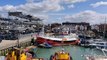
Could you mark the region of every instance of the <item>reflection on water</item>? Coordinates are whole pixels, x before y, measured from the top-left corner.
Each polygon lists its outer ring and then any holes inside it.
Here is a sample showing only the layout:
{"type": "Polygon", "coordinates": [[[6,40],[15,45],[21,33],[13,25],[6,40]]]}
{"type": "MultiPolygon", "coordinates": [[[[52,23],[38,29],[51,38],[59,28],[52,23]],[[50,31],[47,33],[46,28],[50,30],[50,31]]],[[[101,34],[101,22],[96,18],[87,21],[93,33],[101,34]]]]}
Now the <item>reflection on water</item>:
{"type": "MultiPolygon", "coordinates": [[[[81,55],[87,55],[85,54],[94,55],[102,55],[104,54],[100,51],[95,49],[86,48],[77,46],[70,45],[72,46],[63,46],[63,47],[65,50],[65,51],[69,52],[73,59],[74,60],[85,60],[85,58],[81,55]]],[[[50,56],[56,52],[60,50],[61,50],[62,47],[61,46],[57,46],[59,47],[47,48],[38,48],[37,52],[36,53],[37,57],[40,58],[46,58],[44,59],[49,60],[50,56]]]]}

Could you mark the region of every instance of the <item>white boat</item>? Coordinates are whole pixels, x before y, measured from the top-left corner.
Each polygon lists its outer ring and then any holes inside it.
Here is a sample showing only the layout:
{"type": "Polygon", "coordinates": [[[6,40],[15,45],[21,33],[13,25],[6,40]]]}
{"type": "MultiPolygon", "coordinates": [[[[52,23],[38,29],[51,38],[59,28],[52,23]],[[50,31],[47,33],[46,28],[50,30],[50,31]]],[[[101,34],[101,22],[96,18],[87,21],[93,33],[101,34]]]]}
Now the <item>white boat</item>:
{"type": "Polygon", "coordinates": [[[95,48],[100,50],[107,51],[107,42],[103,41],[105,42],[102,42],[98,41],[100,42],[91,43],[90,46],[96,47],[95,48]]]}
{"type": "Polygon", "coordinates": [[[86,60],[107,60],[107,56],[104,51],[105,50],[100,50],[102,51],[104,55],[93,55],[95,56],[89,55],[85,55],[86,60]]]}

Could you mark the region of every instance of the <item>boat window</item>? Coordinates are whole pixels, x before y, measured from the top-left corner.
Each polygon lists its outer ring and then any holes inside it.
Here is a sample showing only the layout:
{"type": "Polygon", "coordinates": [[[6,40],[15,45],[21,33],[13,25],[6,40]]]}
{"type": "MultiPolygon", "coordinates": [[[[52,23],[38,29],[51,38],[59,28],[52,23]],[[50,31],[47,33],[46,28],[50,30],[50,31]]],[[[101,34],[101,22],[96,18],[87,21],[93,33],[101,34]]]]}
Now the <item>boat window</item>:
{"type": "Polygon", "coordinates": [[[95,43],[97,44],[104,45],[104,43],[95,43]]]}
{"type": "Polygon", "coordinates": [[[107,43],[104,44],[107,45],[107,43]]]}

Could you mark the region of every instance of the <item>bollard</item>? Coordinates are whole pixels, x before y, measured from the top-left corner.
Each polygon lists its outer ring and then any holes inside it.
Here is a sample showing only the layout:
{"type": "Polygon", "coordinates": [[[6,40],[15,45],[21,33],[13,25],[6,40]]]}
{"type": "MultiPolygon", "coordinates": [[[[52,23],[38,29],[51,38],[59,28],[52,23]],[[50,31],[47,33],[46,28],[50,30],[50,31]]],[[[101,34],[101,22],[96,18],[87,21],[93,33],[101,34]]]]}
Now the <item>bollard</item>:
{"type": "Polygon", "coordinates": [[[6,49],[4,49],[4,57],[6,54],[6,49]]]}

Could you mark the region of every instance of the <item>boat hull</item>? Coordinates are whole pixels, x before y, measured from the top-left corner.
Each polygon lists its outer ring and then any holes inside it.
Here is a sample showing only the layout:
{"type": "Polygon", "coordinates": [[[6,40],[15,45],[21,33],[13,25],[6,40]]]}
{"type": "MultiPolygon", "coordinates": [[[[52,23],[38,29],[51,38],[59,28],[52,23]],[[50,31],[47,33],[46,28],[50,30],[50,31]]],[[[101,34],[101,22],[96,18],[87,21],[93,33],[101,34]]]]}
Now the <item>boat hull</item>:
{"type": "MultiPolygon", "coordinates": [[[[62,41],[56,40],[48,39],[41,37],[37,37],[36,41],[38,44],[42,44],[42,43],[46,42],[51,45],[54,46],[58,46],[62,45],[62,41]]],[[[70,45],[70,44],[74,45],[79,44],[80,40],[76,39],[78,40],[73,40],[63,41],[63,45],[70,45]]]]}
{"type": "Polygon", "coordinates": [[[48,44],[44,43],[46,44],[39,44],[38,47],[45,48],[52,48],[52,45],[50,45],[47,43],[48,44]]]}

